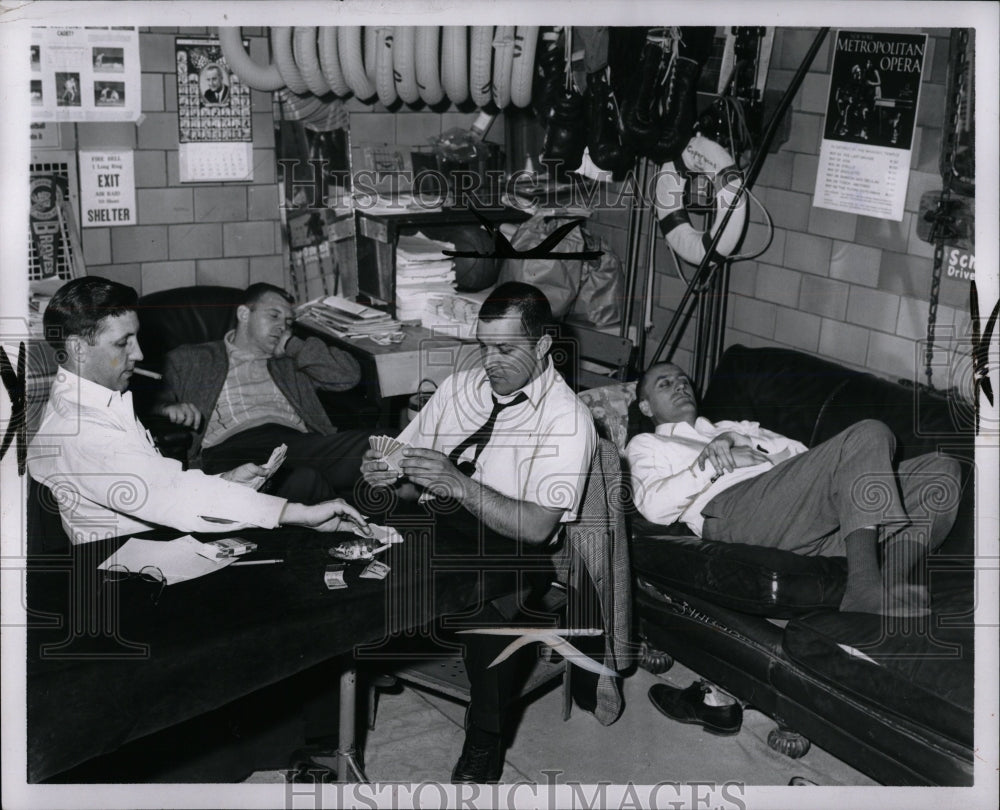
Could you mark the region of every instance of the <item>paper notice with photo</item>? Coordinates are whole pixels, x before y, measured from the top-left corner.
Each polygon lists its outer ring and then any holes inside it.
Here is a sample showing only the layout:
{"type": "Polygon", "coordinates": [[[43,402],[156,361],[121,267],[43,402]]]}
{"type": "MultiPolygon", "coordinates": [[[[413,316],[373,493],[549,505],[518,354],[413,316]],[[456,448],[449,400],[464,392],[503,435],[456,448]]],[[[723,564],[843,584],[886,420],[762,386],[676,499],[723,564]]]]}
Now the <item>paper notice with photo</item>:
{"type": "Polygon", "coordinates": [[[148,573],[158,579],[161,573],[167,585],[203,576],[219,570],[231,564],[235,558],[211,559],[202,555],[202,543],[188,534],[171,541],[156,541],[131,538],[111,556],[98,565],[99,569],[132,574],[148,573]]]}

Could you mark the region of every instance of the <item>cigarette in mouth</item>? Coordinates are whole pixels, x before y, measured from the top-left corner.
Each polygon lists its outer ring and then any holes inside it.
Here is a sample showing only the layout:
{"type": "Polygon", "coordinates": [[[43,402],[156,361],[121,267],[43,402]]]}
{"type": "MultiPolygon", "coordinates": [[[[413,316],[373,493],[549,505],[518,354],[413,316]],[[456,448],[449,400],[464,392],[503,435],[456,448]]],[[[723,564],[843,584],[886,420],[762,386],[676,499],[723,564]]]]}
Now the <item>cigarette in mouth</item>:
{"type": "Polygon", "coordinates": [[[148,370],[138,367],[133,367],[133,373],[142,376],[150,378],[157,380],[162,380],[162,374],[152,371],[148,370]]]}

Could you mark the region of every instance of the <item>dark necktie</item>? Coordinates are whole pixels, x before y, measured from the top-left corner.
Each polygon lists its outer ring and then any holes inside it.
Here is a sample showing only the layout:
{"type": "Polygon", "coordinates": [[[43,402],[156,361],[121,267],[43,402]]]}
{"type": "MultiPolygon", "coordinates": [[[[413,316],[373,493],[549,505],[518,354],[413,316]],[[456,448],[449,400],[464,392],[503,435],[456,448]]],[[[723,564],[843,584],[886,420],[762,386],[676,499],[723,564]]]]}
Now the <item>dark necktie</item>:
{"type": "Polygon", "coordinates": [[[493,433],[496,421],[501,411],[507,408],[527,401],[527,395],[522,391],[517,394],[511,401],[504,403],[499,402],[493,395],[493,408],[486,422],[450,452],[448,457],[464,475],[471,476],[477,469],[476,464],[481,453],[489,441],[493,433]],[[470,461],[458,462],[459,458],[466,449],[475,446],[473,457],[470,461]]]}

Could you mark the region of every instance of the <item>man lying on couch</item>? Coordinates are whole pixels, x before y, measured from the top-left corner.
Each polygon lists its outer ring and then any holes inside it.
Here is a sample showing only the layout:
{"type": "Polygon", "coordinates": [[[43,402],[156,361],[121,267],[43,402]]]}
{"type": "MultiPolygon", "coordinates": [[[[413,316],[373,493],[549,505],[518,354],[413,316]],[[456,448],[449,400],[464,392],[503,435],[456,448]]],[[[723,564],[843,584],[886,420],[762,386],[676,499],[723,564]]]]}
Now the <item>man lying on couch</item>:
{"type": "Polygon", "coordinates": [[[882,422],[863,420],[812,449],[751,422],[712,422],[700,416],[690,380],[679,367],[665,362],[650,367],[636,385],[638,409],[655,423],[655,432],[637,435],[626,448],[633,482],[635,505],[647,520],[665,525],[681,519],[695,534],[708,540],[768,546],[806,555],[847,557],[848,576],[840,610],[895,615],[924,614],[930,605],[926,589],[908,582],[917,565],[947,537],[957,512],[958,498],[939,498],[942,485],[957,493],[960,467],[954,459],[929,453],[893,466],[895,437],[882,422]],[[948,509],[935,510],[935,502],[946,502],[948,509]],[[880,566],[878,545],[885,542],[880,566]]]}

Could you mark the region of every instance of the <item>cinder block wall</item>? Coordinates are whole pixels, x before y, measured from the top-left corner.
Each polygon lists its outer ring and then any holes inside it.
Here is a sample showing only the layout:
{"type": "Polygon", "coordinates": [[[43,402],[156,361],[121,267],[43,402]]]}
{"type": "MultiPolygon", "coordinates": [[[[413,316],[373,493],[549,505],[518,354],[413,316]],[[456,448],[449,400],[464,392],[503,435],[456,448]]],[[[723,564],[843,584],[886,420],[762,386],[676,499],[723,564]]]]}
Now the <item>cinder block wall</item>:
{"type": "MultiPolygon", "coordinates": [[[[772,244],[759,259],[733,264],[727,313],[726,344],[773,345],[795,348],[890,378],[907,378],[925,382],[923,352],[926,335],[932,268],[933,247],[915,236],[921,193],[942,188],[938,165],[944,115],[949,33],[948,29],[919,29],[929,35],[903,221],[896,222],[812,207],[812,202],[831,67],[834,31],[829,33],[791,106],[791,135],[777,153],[769,155],[753,190],[770,212],[775,228],[772,244]]],[[[656,237],[653,326],[649,339],[648,360],[684,290],[662,238],[656,237]]],[[[965,286],[943,284],[937,316],[938,358],[967,347],[968,291],[965,286]]],[[[817,29],[777,29],[767,88],[786,89],[816,34],[817,29]]],[[[624,257],[626,218],[623,212],[600,212],[595,221],[624,257]]],[[[765,241],[766,233],[760,213],[754,213],[742,250],[749,252],[765,241]]],[[[681,343],[675,361],[684,366],[690,360],[692,326],[681,343]]],[[[934,383],[940,389],[950,387],[949,372],[936,361],[934,383]]]]}
{"type": "MultiPolygon", "coordinates": [[[[143,119],[136,123],[81,123],[75,126],[77,149],[129,148],[134,149],[137,219],[136,225],[82,229],[84,257],[90,274],[106,276],[134,286],[141,294],[192,284],[217,284],[243,287],[258,280],[285,285],[271,93],[252,91],[254,172],[252,183],[180,183],[178,164],[178,125],[174,41],[177,36],[210,36],[215,30],[206,28],[145,28],[140,30],[143,119]]],[[[266,61],[269,47],[261,29],[243,28],[243,36],[249,39],[251,57],[266,61]]]]}
{"type": "MultiPolygon", "coordinates": [[[[135,150],[137,225],[83,229],[84,258],[91,274],[102,275],[133,285],[141,294],[191,284],[218,284],[242,287],[260,280],[287,286],[279,212],[279,192],[271,92],[252,91],[254,166],[253,183],[179,183],[177,102],[174,45],[176,36],[213,36],[210,28],[143,28],[140,37],[144,120],[139,123],[103,124],[80,123],[63,141],[64,147],[84,149],[126,148],[135,150]]],[[[368,104],[353,98],[347,99],[352,143],[386,143],[401,146],[428,146],[429,140],[454,127],[469,129],[478,112],[463,112],[446,103],[429,110],[400,106],[390,111],[376,101],[368,104]]],[[[268,61],[267,29],[243,27],[242,35],[250,40],[250,54],[258,62],[268,61]]],[[[505,136],[502,115],[493,124],[486,139],[502,145],[505,136]]]]}

